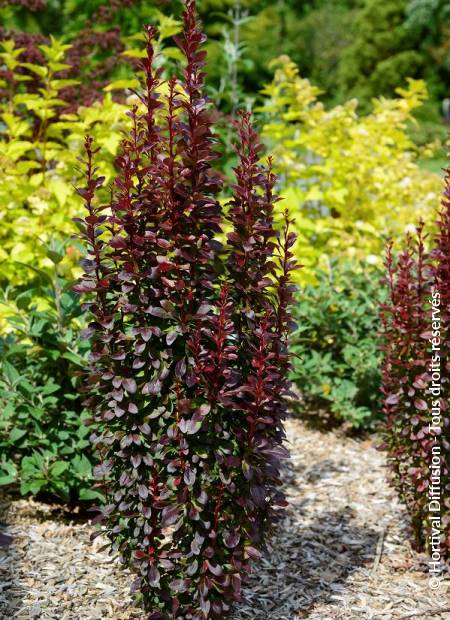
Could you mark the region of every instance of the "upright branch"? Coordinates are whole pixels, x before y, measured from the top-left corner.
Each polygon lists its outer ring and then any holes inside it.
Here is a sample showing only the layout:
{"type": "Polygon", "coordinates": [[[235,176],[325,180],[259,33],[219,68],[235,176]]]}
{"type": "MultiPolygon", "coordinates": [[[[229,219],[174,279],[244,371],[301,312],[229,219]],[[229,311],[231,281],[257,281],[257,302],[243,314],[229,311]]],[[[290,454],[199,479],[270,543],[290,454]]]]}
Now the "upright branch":
{"type": "Polygon", "coordinates": [[[141,62],[141,67],[145,76],[145,94],[140,96],[145,105],[144,117],[146,128],[145,148],[153,164],[156,159],[160,144],[158,127],[156,121],[156,113],[162,106],[159,96],[158,90],[162,69],[155,69],[154,65],[155,57],[155,51],[153,43],[157,35],[157,31],[155,27],[151,26],[147,26],[146,31],[146,56],[141,62]]]}

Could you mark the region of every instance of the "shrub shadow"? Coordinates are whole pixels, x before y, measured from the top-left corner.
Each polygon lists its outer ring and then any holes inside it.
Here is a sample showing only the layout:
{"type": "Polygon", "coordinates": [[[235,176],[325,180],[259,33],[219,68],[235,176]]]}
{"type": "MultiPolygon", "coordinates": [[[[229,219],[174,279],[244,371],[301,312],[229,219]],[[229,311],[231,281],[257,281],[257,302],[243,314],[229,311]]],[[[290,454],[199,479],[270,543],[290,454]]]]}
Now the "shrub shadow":
{"type": "Polygon", "coordinates": [[[245,600],[236,609],[234,618],[257,620],[294,620],[308,617],[308,612],[319,602],[327,602],[338,596],[348,578],[363,565],[370,565],[375,555],[379,533],[355,523],[355,512],[348,508],[342,510],[318,513],[315,517],[314,523],[304,528],[297,529],[289,515],[279,526],[267,552],[244,589],[245,600]]]}
{"type": "Polygon", "coordinates": [[[357,439],[364,439],[371,436],[377,429],[379,425],[379,421],[374,424],[372,428],[357,427],[347,420],[340,418],[331,412],[328,401],[312,398],[307,398],[298,392],[297,398],[289,401],[290,416],[295,419],[301,420],[309,430],[317,431],[324,434],[332,433],[339,436],[351,437],[357,439]]]}
{"type": "Polygon", "coordinates": [[[293,464],[288,460],[284,465],[284,473],[283,477],[285,482],[295,489],[302,489],[305,483],[310,484],[314,484],[320,480],[328,478],[335,474],[346,473],[347,467],[344,461],[337,462],[330,458],[327,458],[315,463],[308,465],[304,463],[297,463],[293,464]]]}

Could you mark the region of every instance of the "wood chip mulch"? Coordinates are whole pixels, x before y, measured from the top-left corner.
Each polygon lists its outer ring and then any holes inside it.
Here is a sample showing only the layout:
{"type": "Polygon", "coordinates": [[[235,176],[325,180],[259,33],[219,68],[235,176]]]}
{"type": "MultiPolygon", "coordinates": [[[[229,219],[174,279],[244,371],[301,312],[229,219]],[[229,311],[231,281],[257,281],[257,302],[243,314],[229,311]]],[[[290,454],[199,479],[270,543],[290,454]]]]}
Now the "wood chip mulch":
{"type": "MultiPolygon", "coordinates": [[[[232,620],[296,620],[306,618],[312,620],[400,620],[410,618],[421,620],[450,620],[450,589],[446,580],[436,592],[429,589],[426,559],[413,551],[407,541],[407,519],[392,490],[386,483],[385,456],[376,450],[371,439],[357,440],[334,433],[325,433],[310,429],[299,420],[291,419],[286,423],[292,458],[285,470],[286,489],[290,505],[285,518],[278,526],[269,551],[251,576],[245,590],[245,599],[235,610],[232,620]]],[[[0,532],[14,538],[12,546],[0,548],[0,619],[28,620],[36,618],[58,620],[144,620],[144,613],[134,606],[129,591],[130,577],[102,548],[105,541],[98,537],[93,544],[89,538],[94,527],[74,515],[63,515],[60,508],[30,500],[4,500],[1,504],[2,511],[0,532]]]]}

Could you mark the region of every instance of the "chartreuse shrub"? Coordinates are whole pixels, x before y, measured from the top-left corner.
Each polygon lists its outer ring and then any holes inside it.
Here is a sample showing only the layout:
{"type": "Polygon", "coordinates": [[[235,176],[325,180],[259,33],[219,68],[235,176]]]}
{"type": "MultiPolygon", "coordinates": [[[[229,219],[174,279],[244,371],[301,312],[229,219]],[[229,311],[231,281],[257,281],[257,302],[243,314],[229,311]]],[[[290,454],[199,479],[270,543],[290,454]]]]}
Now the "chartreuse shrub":
{"type": "Polygon", "coordinates": [[[246,114],[241,115],[238,128],[236,179],[224,214],[218,199],[222,183],[211,167],[215,157],[210,113],[204,92],[202,67],[206,56],[201,46],[205,39],[196,22],[194,2],[188,0],[184,14],[184,35],[174,39],[186,58],[182,78],[171,78],[166,95],[158,96],[160,73],[154,62],[154,28],[147,29],[147,57],[141,61],[146,77],[141,97],[144,109],[131,108],[132,131],[124,138],[111,200],[107,205],[95,197],[103,182],[93,160],[101,157],[89,137],[86,141],[86,186],[79,190],[88,214],[78,222],[89,254],[83,262],[85,273],[75,289],[86,297],[84,306],[92,318],[87,330],[91,343],[87,404],[98,427],[92,438],[103,459],[96,472],[106,478],[107,503],[100,516],[106,532],[125,565],[136,574],[134,589],[140,590],[144,607],[151,620],[224,618],[229,613],[231,601],[239,599],[242,577],[248,572],[250,560],[259,557],[270,524],[285,501],[279,487],[280,459],[286,456],[283,425],[288,367],[287,338],[290,322],[288,308],[293,290],[288,277],[295,265],[290,250],[295,240],[286,222],[278,234],[274,226],[275,178],[270,167],[258,163],[262,148],[246,114]],[[225,219],[231,225],[224,245],[218,241],[225,219]]]}
{"type": "MultiPolygon", "coordinates": [[[[23,283],[29,279],[29,270],[18,263],[26,263],[50,268],[51,264],[43,248],[52,236],[69,237],[73,230],[72,217],[76,215],[79,207],[73,185],[79,177],[77,170],[77,154],[82,146],[86,133],[90,133],[102,147],[104,155],[99,165],[107,181],[112,179],[114,171],[114,160],[120,140],[120,130],[124,125],[123,114],[124,106],[112,101],[110,94],[106,94],[102,102],[89,107],[82,107],[74,114],[61,114],[64,102],[60,97],[61,90],[74,85],[74,81],[58,77],[69,66],[63,61],[68,47],[53,38],[50,44],[38,46],[45,60],[39,64],[18,61],[22,48],[16,48],[12,41],[1,42],[0,62],[5,70],[0,101],[0,247],[1,281],[23,283]],[[27,86],[34,77],[40,82],[34,92],[27,86]]],[[[75,248],[68,246],[67,255],[59,267],[69,275],[74,262],[75,248]]]]}
{"type": "Polygon", "coordinates": [[[387,450],[394,484],[411,517],[414,544],[420,550],[425,550],[432,554],[439,551],[443,560],[450,560],[450,465],[449,461],[450,447],[449,370],[450,366],[450,175],[447,175],[444,199],[438,218],[438,231],[429,250],[425,247],[423,225],[419,226],[416,236],[409,235],[401,252],[395,259],[391,243],[388,249],[386,264],[389,299],[382,309],[384,332],[383,390],[384,400],[384,446],[387,450]]]}
{"type": "Polygon", "coordinates": [[[372,112],[365,116],[358,115],[356,99],[327,110],[318,99],[319,89],[298,75],[297,67],[285,56],[278,60],[274,80],[263,90],[266,100],[262,109],[265,119],[262,135],[274,155],[275,169],[279,175],[281,190],[285,203],[295,214],[298,236],[296,251],[306,266],[298,274],[305,282],[317,282],[314,267],[329,255],[365,260],[370,255],[378,256],[382,251],[388,234],[396,236],[403,234],[405,227],[413,225],[421,215],[427,217],[438,199],[440,188],[439,176],[418,167],[417,160],[419,152],[408,137],[405,124],[412,119],[412,113],[427,96],[424,82],[409,80],[407,88],[397,90],[400,98],[390,100],[382,98],[374,101],[372,112]]]}
{"type": "Polygon", "coordinates": [[[87,352],[87,344],[80,344],[78,336],[81,312],[77,297],[59,272],[58,267],[64,256],[64,247],[55,242],[48,249],[49,260],[53,261],[53,270],[35,270],[33,287],[24,290],[7,287],[0,302],[8,319],[8,334],[0,337],[0,409],[0,485],[20,484],[21,494],[49,494],[65,501],[92,500],[102,497],[92,487],[92,449],[89,439],[89,430],[84,423],[88,416],[82,405],[82,399],[77,389],[75,375],[84,365],[87,352]],[[35,297],[48,301],[45,309],[38,309],[35,297]]]}
{"type": "Polygon", "coordinates": [[[380,374],[379,367],[381,359],[378,336],[379,320],[379,305],[385,295],[380,284],[382,273],[381,268],[364,263],[331,261],[328,269],[316,272],[318,284],[302,286],[302,294],[294,308],[294,316],[297,328],[292,337],[293,369],[291,376],[302,395],[299,407],[304,412],[319,408],[327,410],[335,419],[349,421],[354,427],[369,426],[376,422],[379,406],[380,374]]]}

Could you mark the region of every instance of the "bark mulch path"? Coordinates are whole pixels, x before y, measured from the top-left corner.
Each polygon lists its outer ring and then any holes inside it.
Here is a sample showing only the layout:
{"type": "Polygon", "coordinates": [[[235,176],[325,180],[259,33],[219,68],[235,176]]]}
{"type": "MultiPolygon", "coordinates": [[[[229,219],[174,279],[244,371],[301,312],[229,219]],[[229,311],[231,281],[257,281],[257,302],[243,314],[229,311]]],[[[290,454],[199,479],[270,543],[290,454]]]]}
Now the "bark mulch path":
{"type": "MultiPolygon", "coordinates": [[[[245,590],[245,601],[236,608],[233,620],[295,620],[305,618],[312,620],[397,620],[411,618],[422,620],[450,620],[450,589],[445,582],[435,594],[428,586],[426,559],[413,552],[407,542],[405,514],[385,481],[386,473],[384,455],[376,451],[371,440],[362,441],[309,429],[301,421],[289,420],[287,426],[292,458],[285,471],[286,487],[290,505],[284,522],[279,525],[269,553],[256,569],[245,590]]],[[[28,500],[3,501],[1,520],[7,524],[1,531],[14,537],[13,546],[0,549],[0,618],[26,620],[37,618],[59,620],[143,620],[144,614],[133,606],[129,590],[130,577],[101,548],[105,542],[98,538],[92,544],[89,539],[92,528],[89,524],[65,517],[58,508],[28,500]]]]}

